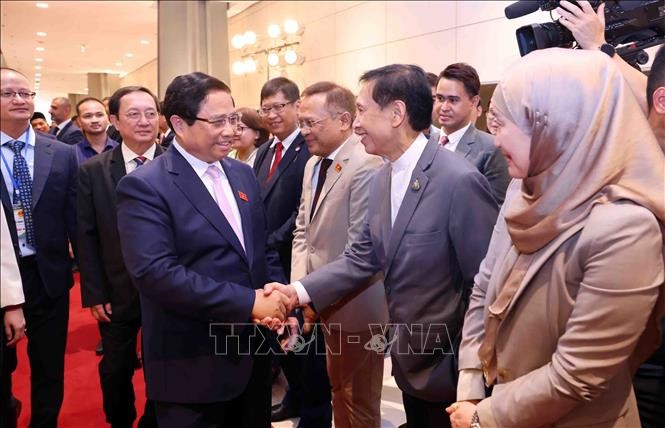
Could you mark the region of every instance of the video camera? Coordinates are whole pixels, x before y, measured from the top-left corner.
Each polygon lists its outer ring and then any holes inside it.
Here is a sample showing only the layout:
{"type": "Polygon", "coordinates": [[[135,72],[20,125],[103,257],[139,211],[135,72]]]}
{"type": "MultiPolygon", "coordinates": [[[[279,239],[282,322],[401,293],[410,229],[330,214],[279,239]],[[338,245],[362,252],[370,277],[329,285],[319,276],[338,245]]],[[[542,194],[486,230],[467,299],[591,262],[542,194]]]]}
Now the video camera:
{"type": "MultiPolygon", "coordinates": [[[[629,0],[625,1],[613,0],[607,0],[605,8],[605,40],[613,46],[624,45],[616,49],[617,54],[633,66],[639,68],[636,64],[645,64],[649,58],[644,49],[663,43],[665,39],[665,0],[629,0]]],[[[558,22],[534,24],[521,27],[516,31],[518,46],[522,57],[532,51],[552,47],[571,47],[575,40],[571,32],[558,22]]],[[[520,17],[539,10],[551,11],[559,7],[560,1],[556,0],[533,1],[521,0],[510,5],[505,8],[505,16],[509,19],[520,17]]],[[[589,0],[595,12],[603,1],[599,0],[589,0]]],[[[580,7],[576,1],[570,2],[580,7]]]]}

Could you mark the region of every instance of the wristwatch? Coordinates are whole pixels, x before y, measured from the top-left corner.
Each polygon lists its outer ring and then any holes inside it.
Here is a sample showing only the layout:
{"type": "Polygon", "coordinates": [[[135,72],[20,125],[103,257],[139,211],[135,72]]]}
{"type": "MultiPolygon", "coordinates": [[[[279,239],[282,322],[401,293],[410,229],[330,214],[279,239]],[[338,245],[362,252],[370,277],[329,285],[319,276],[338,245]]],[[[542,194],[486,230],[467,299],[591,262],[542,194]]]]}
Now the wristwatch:
{"type": "Polygon", "coordinates": [[[470,428],[481,428],[481,427],[478,414],[476,410],[472,416],[470,423],[470,428]]]}
{"type": "Polygon", "coordinates": [[[616,50],[614,46],[608,43],[603,43],[599,48],[599,50],[603,52],[612,58],[616,54],[616,50]]]}

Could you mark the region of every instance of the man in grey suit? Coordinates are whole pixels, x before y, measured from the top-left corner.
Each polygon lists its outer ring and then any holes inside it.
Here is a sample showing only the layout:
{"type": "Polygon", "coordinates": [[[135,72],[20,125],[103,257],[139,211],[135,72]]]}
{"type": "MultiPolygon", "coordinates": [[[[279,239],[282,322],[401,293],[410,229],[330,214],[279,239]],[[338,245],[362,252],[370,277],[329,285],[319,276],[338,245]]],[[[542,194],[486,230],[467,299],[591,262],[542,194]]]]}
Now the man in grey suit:
{"type": "Polygon", "coordinates": [[[483,174],[490,184],[494,196],[499,204],[503,204],[507,187],[510,181],[506,161],[499,150],[494,145],[494,136],[476,129],[471,120],[472,116],[475,122],[476,113],[479,102],[480,81],[476,70],[468,64],[458,63],[450,65],[440,73],[434,97],[434,111],[438,113],[441,130],[438,140],[443,147],[460,155],[470,162],[483,174]]]}
{"type": "Polygon", "coordinates": [[[80,128],[72,120],[71,116],[72,110],[72,106],[68,98],[62,97],[53,98],[49,111],[49,113],[56,125],[55,127],[51,129],[50,134],[54,135],[58,140],[70,145],[75,145],[85,140],[85,138],[80,128]]]}
{"type": "MultiPolygon", "coordinates": [[[[395,64],[366,72],[360,79],[361,89],[356,101],[357,111],[354,129],[368,153],[383,156],[387,162],[380,168],[369,185],[368,213],[361,232],[338,259],[288,286],[269,284],[265,289],[266,294],[277,288],[290,295],[293,305],[311,303],[320,311],[339,301],[362,286],[377,272],[382,272],[392,330],[390,341],[394,377],[402,393],[408,425],[416,427],[445,427],[451,425],[443,408],[455,400],[456,368],[451,354],[453,338],[459,337],[466,305],[465,301],[488,245],[498,208],[486,179],[469,163],[459,161],[456,155],[439,147],[436,141],[425,137],[422,132],[430,125],[432,102],[431,91],[423,70],[419,66],[395,64]]],[[[381,344],[379,339],[367,345],[381,344]]]]}
{"type": "MultiPolygon", "coordinates": [[[[312,156],[305,166],[301,201],[294,234],[291,269],[291,280],[297,280],[333,261],[360,234],[367,211],[368,186],[374,174],[383,163],[380,157],[367,154],[352,128],[355,115],[355,98],[351,91],[331,82],[319,82],[308,87],[302,94],[298,115],[301,132],[312,156]]],[[[383,377],[383,365],[384,355],[364,346],[371,338],[370,324],[385,325],[388,319],[385,295],[380,275],[376,275],[362,287],[338,303],[320,313],[326,328],[316,327],[317,335],[325,335],[328,378],[332,388],[333,410],[335,426],[339,428],[379,428],[381,424],[380,402],[383,377]],[[359,341],[351,343],[349,336],[359,337],[359,341]]]]}

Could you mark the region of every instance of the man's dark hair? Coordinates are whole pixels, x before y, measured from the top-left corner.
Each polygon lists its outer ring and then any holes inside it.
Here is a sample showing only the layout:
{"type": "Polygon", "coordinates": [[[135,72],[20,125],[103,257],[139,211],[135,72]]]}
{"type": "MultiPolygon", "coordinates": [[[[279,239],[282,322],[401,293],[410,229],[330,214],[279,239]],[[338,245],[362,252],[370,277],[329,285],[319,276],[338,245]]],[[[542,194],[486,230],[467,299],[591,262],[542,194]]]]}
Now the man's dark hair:
{"type": "Polygon", "coordinates": [[[163,102],[163,114],[166,118],[169,127],[173,128],[170,120],[171,116],[176,115],[180,117],[189,125],[194,124],[202,103],[211,92],[221,91],[231,94],[231,90],[227,84],[217,78],[201,72],[194,72],[185,75],[181,75],[174,78],[167,88],[163,102]]]}
{"type": "Polygon", "coordinates": [[[260,95],[260,103],[266,98],[270,97],[282,92],[287,100],[290,102],[296,102],[300,97],[299,87],[292,81],[283,77],[279,77],[268,80],[262,87],[260,95]]]}
{"type": "Polygon", "coordinates": [[[111,97],[109,103],[109,114],[117,117],[119,113],[120,104],[121,100],[124,96],[134,92],[144,92],[150,95],[153,99],[155,103],[155,108],[159,111],[159,102],[156,96],[148,89],[144,87],[140,86],[128,86],[117,89],[111,97]]]}
{"type": "Polygon", "coordinates": [[[90,101],[95,101],[99,103],[104,109],[105,111],[105,107],[102,101],[94,97],[86,97],[78,102],[76,105],[76,111],[77,115],[80,115],[80,106],[84,103],[90,101]]]}
{"type": "Polygon", "coordinates": [[[661,87],[665,87],[665,44],[658,49],[658,50],[655,56],[647,82],[647,97],[648,111],[650,112],[653,106],[653,95],[657,88],[661,87]]]}
{"type": "Polygon", "coordinates": [[[42,119],[46,121],[46,118],[44,114],[40,112],[34,112],[30,120],[31,122],[34,120],[38,119],[42,119]]]}
{"type": "Polygon", "coordinates": [[[326,81],[322,81],[313,84],[306,88],[302,93],[303,98],[319,94],[325,94],[325,108],[331,115],[340,112],[349,112],[354,119],[356,111],[355,102],[355,97],[351,91],[335,83],[326,81]]]}
{"type": "Polygon", "coordinates": [[[431,90],[426,74],[422,68],[415,65],[393,64],[365,72],[358,81],[365,84],[373,83],[372,98],[382,109],[395,100],[402,100],[405,104],[409,122],[413,130],[421,131],[430,127],[433,102],[431,90]]]}
{"type": "Polygon", "coordinates": [[[444,78],[450,80],[454,80],[458,81],[464,85],[465,91],[470,98],[479,94],[481,83],[477,71],[471,66],[465,63],[456,63],[448,66],[439,74],[439,79],[444,78]]]}
{"type": "Polygon", "coordinates": [[[430,87],[435,87],[437,86],[439,77],[435,74],[430,72],[427,72],[426,74],[430,87]]]}

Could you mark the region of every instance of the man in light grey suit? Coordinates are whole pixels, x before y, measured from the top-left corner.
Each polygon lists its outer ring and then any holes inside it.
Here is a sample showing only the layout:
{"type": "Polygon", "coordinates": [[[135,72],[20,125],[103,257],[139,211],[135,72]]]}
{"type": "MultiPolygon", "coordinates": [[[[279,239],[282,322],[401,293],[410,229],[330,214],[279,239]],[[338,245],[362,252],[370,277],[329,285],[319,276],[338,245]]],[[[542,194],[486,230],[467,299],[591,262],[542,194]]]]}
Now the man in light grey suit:
{"type": "MultiPolygon", "coordinates": [[[[367,154],[352,128],[355,115],[355,98],[351,91],[331,82],[318,82],[303,91],[298,116],[301,131],[312,157],[305,166],[301,201],[294,234],[291,271],[291,280],[298,280],[334,260],[360,234],[367,212],[368,186],[374,174],[384,163],[380,157],[367,154]]],[[[386,300],[380,273],[358,290],[320,313],[326,328],[318,329],[325,335],[328,378],[332,387],[334,423],[337,428],[379,428],[381,423],[380,401],[383,377],[383,354],[364,346],[371,338],[370,324],[385,325],[388,319],[386,300]],[[358,337],[359,341],[351,342],[349,336],[358,337]]]]}
{"type": "Polygon", "coordinates": [[[428,127],[431,119],[432,96],[424,71],[418,66],[394,64],[367,72],[360,79],[361,89],[356,101],[357,111],[354,127],[368,153],[380,155],[388,161],[376,174],[369,185],[368,213],[360,234],[336,260],[288,286],[269,284],[265,290],[266,294],[276,287],[289,294],[294,305],[312,302],[317,310],[323,310],[361,287],[377,272],[383,272],[392,332],[390,341],[394,377],[402,392],[408,425],[415,427],[445,427],[451,425],[443,408],[455,400],[456,368],[451,353],[453,339],[459,335],[465,310],[465,301],[480,263],[486,252],[498,208],[486,179],[468,162],[459,162],[458,156],[439,147],[435,140],[427,140],[421,131],[428,127]]]}
{"type": "Polygon", "coordinates": [[[471,120],[475,121],[479,101],[480,81],[476,70],[468,64],[458,63],[450,65],[440,73],[434,97],[434,112],[438,112],[439,120],[442,126],[440,135],[433,134],[443,147],[460,155],[470,162],[483,174],[490,184],[494,196],[499,204],[503,204],[507,187],[511,179],[508,173],[507,163],[500,151],[494,145],[494,136],[476,129],[471,120]]]}

